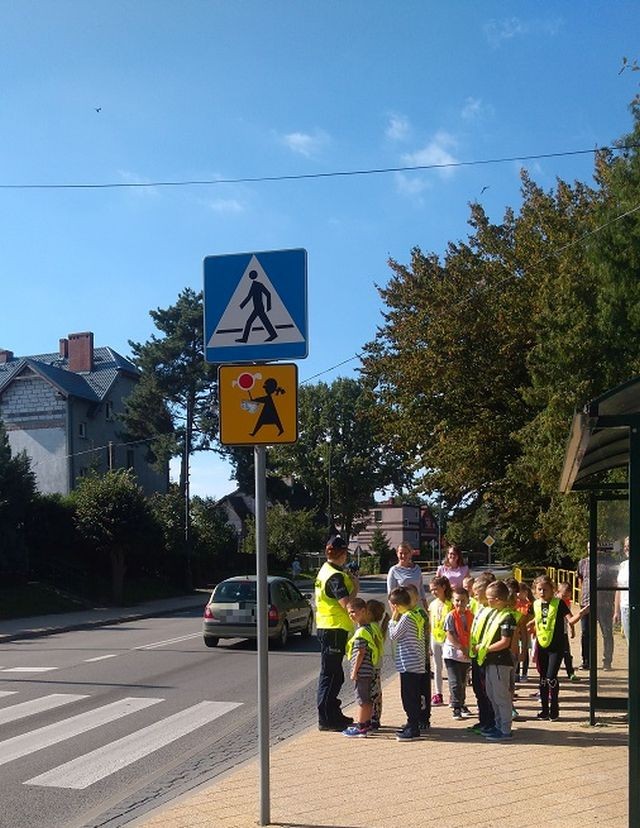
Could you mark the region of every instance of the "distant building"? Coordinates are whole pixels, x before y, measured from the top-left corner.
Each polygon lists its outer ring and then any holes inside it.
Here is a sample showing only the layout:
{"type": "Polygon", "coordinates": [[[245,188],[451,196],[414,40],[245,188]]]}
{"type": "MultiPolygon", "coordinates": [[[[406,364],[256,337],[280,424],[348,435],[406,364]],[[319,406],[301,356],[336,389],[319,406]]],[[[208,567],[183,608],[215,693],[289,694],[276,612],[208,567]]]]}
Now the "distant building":
{"type": "Polygon", "coordinates": [[[381,529],[386,536],[391,547],[395,548],[402,542],[407,542],[417,550],[427,547],[431,549],[437,547],[438,530],[436,521],[428,506],[399,503],[390,500],[385,502],[376,503],[365,519],[367,523],[366,528],[357,535],[351,538],[350,546],[354,548],[360,546],[362,551],[369,551],[375,529],[381,529]]]}
{"type": "Polygon", "coordinates": [[[132,363],[109,347],[94,348],[93,332],[73,333],[60,340],[58,352],[17,358],[10,350],[0,350],[0,417],[6,428],[12,452],[27,451],[40,493],[68,494],[91,469],[104,472],[109,469],[132,468],[145,493],[166,492],[168,485],[168,467],[159,473],[146,460],[146,444],[123,444],[118,416],[124,409],[124,402],[139,380],[140,374],[132,363]]]}

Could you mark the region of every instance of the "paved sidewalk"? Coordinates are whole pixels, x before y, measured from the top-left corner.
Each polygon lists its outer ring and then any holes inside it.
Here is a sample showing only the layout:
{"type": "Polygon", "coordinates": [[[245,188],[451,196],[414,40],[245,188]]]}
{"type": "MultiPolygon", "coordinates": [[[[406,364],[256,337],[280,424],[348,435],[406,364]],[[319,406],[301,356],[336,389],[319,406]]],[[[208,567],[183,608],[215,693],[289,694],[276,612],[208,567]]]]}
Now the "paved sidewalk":
{"type": "MultiPolygon", "coordinates": [[[[384,726],[379,733],[364,739],[348,739],[339,734],[309,729],[271,750],[271,825],[293,828],[389,828],[401,824],[421,826],[472,825],[476,828],[507,828],[528,825],[624,828],[627,824],[627,728],[620,717],[612,717],[601,727],[589,728],[587,674],[579,685],[562,681],[560,722],[537,722],[536,680],[517,685],[517,706],[523,718],[514,723],[514,740],[510,743],[492,743],[467,733],[468,721],[453,721],[448,706],[433,709],[431,735],[416,742],[398,743],[393,729],[404,722],[399,696],[399,678],[392,678],[384,688],[384,726]]],[[[192,828],[199,825],[215,828],[254,828],[259,816],[258,763],[255,759],[214,782],[133,823],[137,828],[192,828]]]]}
{"type": "Polygon", "coordinates": [[[196,608],[204,609],[210,591],[206,590],[189,595],[150,601],[130,607],[100,607],[72,612],[4,620],[0,621],[0,643],[17,639],[39,637],[77,629],[85,629],[129,621],[196,608]]]}

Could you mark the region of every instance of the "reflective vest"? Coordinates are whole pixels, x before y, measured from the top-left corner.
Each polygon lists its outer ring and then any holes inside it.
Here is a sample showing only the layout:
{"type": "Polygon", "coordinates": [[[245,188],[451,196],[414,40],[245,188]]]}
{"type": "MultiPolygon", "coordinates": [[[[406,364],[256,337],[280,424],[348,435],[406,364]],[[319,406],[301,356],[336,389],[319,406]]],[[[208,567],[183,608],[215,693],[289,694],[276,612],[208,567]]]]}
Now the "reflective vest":
{"type": "Polygon", "coordinates": [[[419,639],[424,639],[425,635],[425,628],[428,619],[425,617],[424,610],[417,606],[410,609],[407,614],[415,621],[417,629],[417,634],[419,639]]]}
{"type": "Polygon", "coordinates": [[[476,659],[476,647],[481,641],[485,625],[491,612],[490,608],[483,605],[478,602],[478,608],[472,624],[470,636],[470,655],[472,659],[476,659]]]}
{"type": "Polygon", "coordinates": [[[351,659],[355,640],[361,638],[366,642],[370,651],[372,663],[375,668],[379,667],[382,660],[383,651],[380,645],[380,641],[372,629],[370,625],[366,625],[357,628],[353,636],[348,640],[346,648],[346,655],[349,660],[351,659]]]}
{"type": "Polygon", "coordinates": [[[446,639],[446,633],[444,629],[444,622],[447,615],[453,608],[452,602],[449,599],[443,602],[436,598],[429,606],[429,612],[431,623],[431,633],[435,641],[442,644],[446,639]]]}
{"type": "Polygon", "coordinates": [[[319,571],[315,583],[316,626],[320,629],[343,629],[351,634],[353,630],[353,625],[346,610],[337,599],[327,596],[326,591],[326,582],[334,575],[339,573],[343,576],[346,589],[350,592],[353,590],[353,582],[347,573],[327,561],[323,565],[319,571]]]}
{"type": "Polygon", "coordinates": [[[488,647],[493,643],[493,640],[500,627],[507,617],[513,614],[508,608],[502,610],[492,610],[487,619],[477,653],[477,663],[481,666],[486,659],[488,647]]]}
{"type": "Polygon", "coordinates": [[[380,649],[381,657],[384,650],[384,643],[385,637],[379,622],[372,621],[368,626],[375,640],[377,645],[380,649]]]}
{"type": "Polygon", "coordinates": [[[542,611],[542,601],[537,598],[534,602],[534,612],[536,636],[539,646],[546,648],[550,645],[554,632],[559,609],[560,599],[553,597],[549,603],[546,620],[543,620],[542,611]]]}
{"type": "Polygon", "coordinates": [[[473,613],[468,609],[460,611],[455,609],[450,613],[453,619],[456,637],[457,637],[461,648],[465,655],[468,656],[470,648],[470,633],[474,619],[473,613]],[[465,623],[462,620],[464,617],[465,623]]]}
{"type": "Polygon", "coordinates": [[[474,596],[469,599],[469,608],[473,615],[477,615],[482,606],[479,602],[474,596]]]}

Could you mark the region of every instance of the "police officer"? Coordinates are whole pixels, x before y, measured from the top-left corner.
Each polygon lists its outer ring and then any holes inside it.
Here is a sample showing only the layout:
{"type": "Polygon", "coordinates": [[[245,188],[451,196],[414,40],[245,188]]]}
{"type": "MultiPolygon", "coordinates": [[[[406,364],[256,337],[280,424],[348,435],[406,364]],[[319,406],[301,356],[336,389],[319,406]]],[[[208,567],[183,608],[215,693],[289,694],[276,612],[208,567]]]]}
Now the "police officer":
{"type": "Polygon", "coordinates": [[[343,715],[338,695],[344,682],[343,660],[348,638],[353,632],[353,625],[346,610],[349,599],[357,595],[359,584],[356,576],[346,571],[345,566],[347,559],[348,548],[343,538],[338,535],[328,541],[325,551],[327,559],[318,573],[315,583],[316,624],[321,653],[321,665],[317,696],[318,718],[319,729],[341,731],[352,723],[352,718],[343,715]]]}

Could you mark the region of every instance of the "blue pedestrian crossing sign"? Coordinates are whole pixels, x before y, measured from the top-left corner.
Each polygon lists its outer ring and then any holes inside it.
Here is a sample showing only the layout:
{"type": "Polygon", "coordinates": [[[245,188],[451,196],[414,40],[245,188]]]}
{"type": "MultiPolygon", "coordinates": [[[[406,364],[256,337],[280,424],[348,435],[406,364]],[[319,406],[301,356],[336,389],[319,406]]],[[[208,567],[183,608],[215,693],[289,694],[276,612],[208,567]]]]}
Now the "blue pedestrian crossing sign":
{"type": "Polygon", "coordinates": [[[306,359],[308,352],[307,319],[307,252],[303,249],[284,250],[208,256],[204,259],[204,320],[205,360],[210,363],[261,362],[284,359],[306,359]]]}

